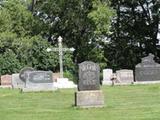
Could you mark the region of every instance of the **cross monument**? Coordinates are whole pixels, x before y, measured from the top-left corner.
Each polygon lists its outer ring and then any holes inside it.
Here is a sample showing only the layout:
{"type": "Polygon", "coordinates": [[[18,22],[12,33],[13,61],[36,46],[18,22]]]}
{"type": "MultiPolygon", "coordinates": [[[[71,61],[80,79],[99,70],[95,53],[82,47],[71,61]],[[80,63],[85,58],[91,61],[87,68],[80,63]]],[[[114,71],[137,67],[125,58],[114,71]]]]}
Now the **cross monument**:
{"type": "Polygon", "coordinates": [[[58,48],[47,48],[47,52],[54,51],[54,52],[57,51],[59,52],[59,57],[60,71],[60,78],[63,78],[63,52],[68,51],[74,52],[73,51],[76,49],[72,48],[63,48],[62,43],[62,38],[60,35],[58,38],[58,48]]]}

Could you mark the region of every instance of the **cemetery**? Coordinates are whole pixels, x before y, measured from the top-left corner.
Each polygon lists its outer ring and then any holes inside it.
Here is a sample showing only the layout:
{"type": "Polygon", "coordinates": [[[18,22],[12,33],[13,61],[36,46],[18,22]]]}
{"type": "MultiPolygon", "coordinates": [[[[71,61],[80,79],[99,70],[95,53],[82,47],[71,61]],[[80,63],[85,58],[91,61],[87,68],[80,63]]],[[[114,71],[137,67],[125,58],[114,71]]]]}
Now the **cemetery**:
{"type": "Polygon", "coordinates": [[[138,1],[134,0],[130,1],[124,0],[87,0],[34,0],[0,0],[0,120],[159,120],[160,118],[160,56],[160,1],[148,0],[138,1]]]}

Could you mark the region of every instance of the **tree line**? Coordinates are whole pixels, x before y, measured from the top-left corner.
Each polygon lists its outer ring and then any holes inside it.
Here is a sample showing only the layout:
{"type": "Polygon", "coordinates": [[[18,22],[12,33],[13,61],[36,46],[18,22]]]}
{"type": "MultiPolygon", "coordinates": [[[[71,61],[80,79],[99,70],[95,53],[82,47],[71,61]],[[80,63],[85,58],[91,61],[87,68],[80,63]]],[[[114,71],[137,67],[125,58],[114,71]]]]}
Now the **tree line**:
{"type": "Polygon", "coordinates": [[[74,53],[65,53],[64,58],[64,70],[70,73],[75,73],[78,64],[86,60],[90,60],[100,64],[101,69],[108,67],[112,68],[115,70],[124,68],[133,69],[136,64],[140,62],[140,59],[149,53],[153,53],[156,57],[155,59],[159,62],[160,51],[157,37],[158,31],[158,26],[160,23],[160,2],[156,0],[79,0],[38,0],[34,1],[28,0],[1,0],[0,3],[0,73],[2,74],[19,72],[22,67],[29,66],[39,70],[47,70],[58,71],[59,69],[58,53],[54,52],[49,53],[45,50],[49,47],[57,47],[57,38],[62,35],[63,41],[63,45],[70,48],[71,47],[75,48],[74,53]]]}

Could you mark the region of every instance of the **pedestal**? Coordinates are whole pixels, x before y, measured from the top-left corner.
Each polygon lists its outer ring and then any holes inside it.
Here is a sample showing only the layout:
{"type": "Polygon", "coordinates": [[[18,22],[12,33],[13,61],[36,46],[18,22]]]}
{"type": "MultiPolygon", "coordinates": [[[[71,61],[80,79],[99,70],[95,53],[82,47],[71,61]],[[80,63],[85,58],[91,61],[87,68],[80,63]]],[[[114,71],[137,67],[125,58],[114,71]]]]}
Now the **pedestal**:
{"type": "Polygon", "coordinates": [[[86,108],[91,107],[103,107],[104,105],[104,96],[102,91],[100,90],[95,90],[91,91],[77,91],[75,94],[75,105],[78,107],[86,108]]]}

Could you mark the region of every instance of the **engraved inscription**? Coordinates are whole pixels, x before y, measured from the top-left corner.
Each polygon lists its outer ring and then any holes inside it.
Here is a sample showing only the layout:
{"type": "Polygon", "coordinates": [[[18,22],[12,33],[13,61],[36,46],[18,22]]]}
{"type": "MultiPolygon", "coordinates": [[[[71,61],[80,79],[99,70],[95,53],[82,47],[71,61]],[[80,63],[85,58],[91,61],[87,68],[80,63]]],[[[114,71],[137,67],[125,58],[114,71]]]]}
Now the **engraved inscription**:
{"type": "Polygon", "coordinates": [[[120,70],[116,72],[117,74],[117,78],[119,82],[126,83],[132,83],[134,80],[133,74],[133,70],[129,70],[125,69],[124,70],[120,70]]]}
{"type": "Polygon", "coordinates": [[[87,61],[82,63],[79,65],[79,79],[78,86],[79,90],[95,90],[99,89],[99,66],[96,64],[92,62],[87,61]]]}
{"type": "Polygon", "coordinates": [[[35,83],[51,83],[52,81],[52,72],[46,72],[42,71],[44,72],[39,71],[36,71],[28,73],[29,79],[30,82],[35,83]]]}
{"type": "Polygon", "coordinates": [[[96,78],[95,73],[91,71],[87,71],[87,72],[82,75],[84,76],[82,76],[84,80],[83,79],[83,84],[89,85],[93,85],[96,84],[96,78]]]}
{"type": "Polygon", "coordinates": [[[89,70],[96,71],[97,70],[96,66],[91,64],[86,64],[88,65],[83,65],[79,68],[83,71],[89,70]]]}
{"type": "Polygon", "coordinates": [[[140,71],[140,75],[143,75],[141,76],[146,75],[154,75],[158,74],[159,71],[153,70],[148,71],[144,70],[146,71],[140,71]]]}

